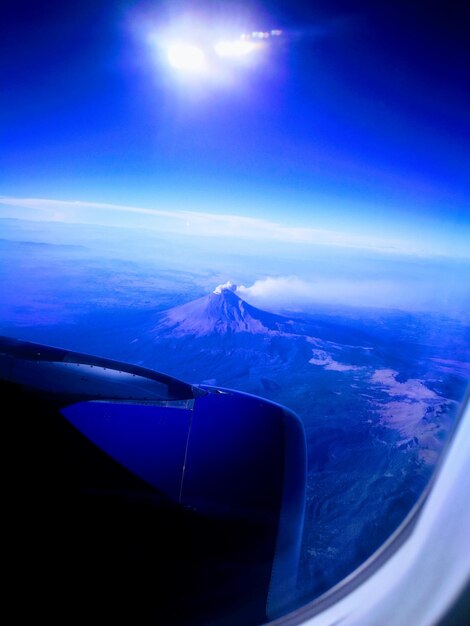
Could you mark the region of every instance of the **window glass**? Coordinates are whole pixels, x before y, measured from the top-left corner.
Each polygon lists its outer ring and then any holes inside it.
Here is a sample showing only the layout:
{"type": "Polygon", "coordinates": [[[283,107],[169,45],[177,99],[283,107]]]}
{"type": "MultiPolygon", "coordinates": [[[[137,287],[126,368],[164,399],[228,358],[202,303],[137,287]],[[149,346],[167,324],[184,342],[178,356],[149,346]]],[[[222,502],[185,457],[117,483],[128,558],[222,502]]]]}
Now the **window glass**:
{"type": "Polygon", "coordinates": [[[279,403],[300,416],[307,442],[306,506],[296,592],[282,611],[317,598],[364,562],[404,520],[428,483],[462,407],[470,375],[470,258],[468,94],[462,78],[467,72],[462,51],[468,49],[460,16],[418,4],[321,2],[314,8],[302,3],[270,3],[250,9],[243,3],[218,4],[119,2],[107,6],[85,1],[72,6],[57,2],[6,15],[4,80],[0,214],[0,334],[145,366],[189,383],[238,390],[279,403]]]}

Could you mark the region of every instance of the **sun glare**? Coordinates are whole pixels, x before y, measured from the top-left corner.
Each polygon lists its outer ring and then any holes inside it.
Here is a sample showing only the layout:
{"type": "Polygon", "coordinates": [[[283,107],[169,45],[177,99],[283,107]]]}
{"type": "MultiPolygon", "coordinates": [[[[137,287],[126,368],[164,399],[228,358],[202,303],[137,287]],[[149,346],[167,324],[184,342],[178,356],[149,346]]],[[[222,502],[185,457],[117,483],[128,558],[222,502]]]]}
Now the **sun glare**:
{"type": "Polygon", "coordinates": [[[201,48],[193,44],[179,42],[169,45],[167,52],[167,57],[170,64],[175,69],[191,73],[199,73],[205,71],[207,64],[205,54],[201,48]]]}

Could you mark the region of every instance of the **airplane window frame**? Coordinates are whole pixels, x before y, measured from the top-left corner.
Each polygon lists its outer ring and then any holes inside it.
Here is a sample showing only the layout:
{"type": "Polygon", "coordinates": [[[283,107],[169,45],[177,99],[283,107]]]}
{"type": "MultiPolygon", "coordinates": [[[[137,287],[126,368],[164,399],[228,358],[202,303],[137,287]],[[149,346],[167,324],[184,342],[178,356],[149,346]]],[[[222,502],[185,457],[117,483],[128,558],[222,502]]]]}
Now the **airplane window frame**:
{"type": "MultiPolygon", "coordinates": [[[[470,389],[467,389],[466,396],[460,405],[460,410],[429,481],[414,506],[400,525],[381,547],[353,572],[319,597],[294,610],[290,614],[270,622],[270,626],[332,626],[340,622],[358,626],[369,623],[367,613],[369,604],[362,593],[362,614],[354,615],[361,605],[354,599],[367,587],[377,574],[382,572],[391,560],[411,549],[421,542],[421,537],[416,535],[423,524],[428,524],[433,515],[428,512],[429,501],[439,499],[454,479],[460,486],[460,496],[465,497],[464,479],[470,474],[470,455],[466,454],[467,442],[470,438],[470,389]],[[350,604],[349,608],[341,609],[343,600],[345,605],[350,604]]],[[[463,573],[451,565],[450,570],[455,570],[459,585],[452,595],[448,589],[442,597],[429,581],[426,590],[426,600],[434,611],[434,621],[429,622],[424,609],[421,615],[414,605],[404,608],[397,605],[395,617],[379,611],[370,600],[372,620],[370,624],[381,623],[373,620],[387,620],[387,624],[413,623],[417,626],[427,626],[431,623],[443,626],[464,626],[470,616],[470,565],[468,561],[463,573]]],[[[470,530],[470,507],[466,506],[466,517],[460,525],[470,530]]],[[[385,596],[394,594],[393,579],[389,589],[384,589],[385,596]]],[[[406,569],[402,578],[412,582],[406,569]]],[[[465,546],[457,543],[457,547],[465,554],[465,546]]],[[[442,511],[442,518],[452,511],[442,511]]],[[[433,549],[427,542],[424,549],[433,549]]],[[[437,523],[442,525],[442,519],[437,523]]]]}

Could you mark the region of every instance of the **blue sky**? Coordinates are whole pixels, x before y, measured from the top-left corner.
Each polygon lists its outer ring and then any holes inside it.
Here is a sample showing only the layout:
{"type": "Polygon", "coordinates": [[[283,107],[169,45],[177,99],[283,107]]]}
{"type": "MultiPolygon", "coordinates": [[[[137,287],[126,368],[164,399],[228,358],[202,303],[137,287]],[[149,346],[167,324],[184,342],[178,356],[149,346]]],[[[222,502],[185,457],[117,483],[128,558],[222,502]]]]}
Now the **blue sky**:
{"type": "MultiPolygon", "coordinates": [[[[88,203],[88,211],[62,211],[65,220],[109,222],[112,214],[99,207],[108,204],[175,213],[174,223],[183,224],[180,212],[193,211],[200,216],[237,215],[240,229],[252,229],[253,237],[274,225],[285,239],[329,231],[324,243],[392,248],[405,253],[468,257],[470,238],[470,92],[464,77],[468,69],[469,45],[465,31],[465,9],[442,2],[303,2],[99,2],[70,3],[18,2],[4,13],[0,72],[5,89],[1,101],[0,196],[12,201],[2,214],[13,215],[21,198],[88,203]],[[169,67],[162,42],[177,32],[207,45],[224,30],[228,34],[282,28],[283,35],[249,66],[219,65],[219,76],[187,76],[169,67]]],[[[126,227],[144,213],[116,209],[111,220],[126,227]]],[[[219,236],[220,220],[206,219],[206,227],[219,236]]],[[[35,214],[49,220],[50,213],[35,214]]]]}

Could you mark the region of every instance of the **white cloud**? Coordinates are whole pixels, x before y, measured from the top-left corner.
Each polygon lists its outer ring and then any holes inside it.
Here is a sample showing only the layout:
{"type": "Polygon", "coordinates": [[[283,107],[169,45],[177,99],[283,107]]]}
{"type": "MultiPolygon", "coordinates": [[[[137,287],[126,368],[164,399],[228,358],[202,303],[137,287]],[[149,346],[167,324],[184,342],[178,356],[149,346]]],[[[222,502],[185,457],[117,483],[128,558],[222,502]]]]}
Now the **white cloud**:
{"type": "Polygon", "coordinates": [[[417,310],[435,309],[435,304],[431,300],[433,291],[435,298],[439,299],[439,294],[434,285],[422,285],[421,291],[411,289],[409,284],[397,278],[396,280],[379,277],[375,279],[353,277],[346,279],[332,277],[315,280],[304,280],[295,275],[287,276],[267,277],[256,281],[250,286],[238,285],[237,292],[241,297],[257,307],[273,310],[308,311],[314,309],[317,304],[332,304],[367,307],[399,308],[417,310]]]}
{"type": "Polygon", "coordinates": [[[236,285],[230,281],[218,285],[212,292],[216,294],[220,294],[224,291],[233,291],[233,292],[237,291],[237,285],[236,285]]]}
{"type": "Polygon", "coordinates": [[[281,276],[277,277],[268,277],[256,281],[250,286],[239,285],[236,292],[243,298],[259,306],[271,305],[277,308],[302,308],[302,305],[313,300],[315,291],[313,283],[307,282],[295,276],[281,276]]]}
{"type": "Polygon", "coordinates": [[[18,198],[1,196],[0,203],[11,208],[19,208],[37,211],[39,219],[81,223],[122,226],[137,226],[159,231],[198,236],[206,236],[260,240],[298,244],[333,246],[403,254],[418,254],[426,252],[418,248],[412,249],[409,242],[386,239],[369,235],[360,235],[355,233],[288,225],[276,221],[240,215],[197,211],[158,209],[105,203],[29,198],[18,198]]]}

